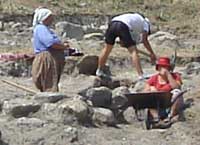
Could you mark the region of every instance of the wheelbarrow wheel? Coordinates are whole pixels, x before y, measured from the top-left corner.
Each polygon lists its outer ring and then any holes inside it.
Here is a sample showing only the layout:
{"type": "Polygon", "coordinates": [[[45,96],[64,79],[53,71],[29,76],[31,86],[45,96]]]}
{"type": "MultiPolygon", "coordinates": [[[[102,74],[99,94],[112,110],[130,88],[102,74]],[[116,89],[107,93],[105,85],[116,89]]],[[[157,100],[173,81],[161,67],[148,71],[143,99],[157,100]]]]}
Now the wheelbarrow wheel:
{"type": "Polygon", "coordinates": [[[144,119],[146,129],[148,130],[152,129],[152,126],[151,117],[150,113],[148,109],[145,109],[145,121],[144,119]]]}

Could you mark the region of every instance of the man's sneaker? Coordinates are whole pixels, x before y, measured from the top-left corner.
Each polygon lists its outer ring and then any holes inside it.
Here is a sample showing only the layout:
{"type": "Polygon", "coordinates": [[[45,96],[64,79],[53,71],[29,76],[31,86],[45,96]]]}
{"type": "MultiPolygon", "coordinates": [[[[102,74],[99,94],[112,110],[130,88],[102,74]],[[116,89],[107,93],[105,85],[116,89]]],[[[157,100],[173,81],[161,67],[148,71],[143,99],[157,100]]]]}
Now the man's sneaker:
{"type": "Polygon", "coordinates": [[[150,78],[152,76],[149,74],[144,74],[138,77],[139,82],[141,80],[145,80],[150,78]]]}
{"type": "Polygon", "coordinates": [[[103,78],[109,78],[110,80],[110,76],[107,74],[102,71],[104,70],[98,69],[96,71],[96,76],[103,78]]]}

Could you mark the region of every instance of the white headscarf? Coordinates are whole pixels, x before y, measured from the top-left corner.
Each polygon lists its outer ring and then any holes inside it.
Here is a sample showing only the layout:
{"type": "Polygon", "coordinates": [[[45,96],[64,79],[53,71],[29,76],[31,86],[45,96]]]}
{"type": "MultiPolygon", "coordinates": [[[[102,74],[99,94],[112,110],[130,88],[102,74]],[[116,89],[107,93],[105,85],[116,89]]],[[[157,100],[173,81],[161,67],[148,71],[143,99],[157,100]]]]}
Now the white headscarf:
{"type": "Polygon", "coordinates": [[[42,24],[45,19],[49,17],[52,13],[52,11],[46,8],[37,8],[34,13],[33,21],[32,24],[34,28],[37,24],[42,24]]]}

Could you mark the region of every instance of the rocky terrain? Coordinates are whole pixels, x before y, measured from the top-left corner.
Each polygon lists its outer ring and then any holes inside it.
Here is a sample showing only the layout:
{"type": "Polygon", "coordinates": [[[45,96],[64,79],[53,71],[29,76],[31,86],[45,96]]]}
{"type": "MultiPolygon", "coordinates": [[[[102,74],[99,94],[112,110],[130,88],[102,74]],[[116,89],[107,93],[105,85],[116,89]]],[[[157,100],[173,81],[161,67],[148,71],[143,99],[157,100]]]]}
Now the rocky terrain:
{"type": "MultiPolygon", "coordinates": [[[[16,3],[9,5],[8,10],[16,10],[16,14],[11,13],[1,14],[0,21],[0,106],[0,128],[1,134],[0,145],[110,145],[199,145],[200,139],[200,129],[199,125],[200,121],[200,83],[199,79],[200,65],[200,41],[198,25],[198,12],[196,7],[197,1],[192,0],[191,2],[185,1],[180,5],[178,0],[170,1],[164,4],[157,0],[153,5],[141,1],[133,7],[147,14],[152,20],[152,28],[153,34],[150,35],[149,39],[155,52],[159,56],[165,56],[172,57],[177,50],[177,57],[175,71],[181,72],[183,80],[183,89],[189,90],[184,96],[185,105],[184,108],[184,118],[167,129],[158,129],[146,130],[143,123],[136,120],[134,109],[129,106],[120,116],[117,112],[122,111],[117,108],[125,104],[127,100],[124,94],[131,92],[137,92],[141,91],[144,85],[144,81],[137,81],[137,74],[132,66],[130,56],[125,48],[120,48],[117,43],[108,61],[107,71],[112,74],[112,80],[109,81],[101,80],[94,75],[97,65],[98,56],[104,44],[104,33],[110,18],[119,10],[118,13],[125,12],[122,6],[127,6],[127,10],[132,10],[127,5],[132,5],[137,3],[131,3],[119,1],[114,1],[113,12],[107,12],[105,6],[111,6],[110,1],[105,1],[95,6],[92,2],[86,1],[78,5],[75,0],[73,4],[66,3],[66,10],[72,10],[77,11],[78,6],[81,13],[85,8],[92,7],[94,11],[90,11],[86,14],[80,13],[65,13],[56,16],[54,24],[52,27],[62,40],[68,40],[72,47],[76,48],[83,52],[85,55],[81,57],[66,57],[66,63],[61,80],[59,93],[39,93],[32,82],[31,75],[31,69],[32,59],[28,57],[18,57],[27,54],[32,54],[32,38],[31,13],[38,4],[36,1],[31,0],[32,8],[23,0],[16,0],[16,3]],[[26,15],[20,14],[21,10],[27,13],[26,15]],[[162,14],[162,10],[167,13],[162,14]],[[87,14],[91,12],[95,14],[87,14]]],[[[150,64],[149,58],[141,54],[142,65],[145,73],[150,74],[155,73],[154,66],[150,64]]],[[[57,13],[61,5],[55,1],[49,7],[56,5],[55,9],[57,13]]],[[[4,5],[1,11],[5,11],[6,4],[11,1],[6,1],[0,5],[4,5]]],[[[144,50],[143,45],[138,45],[139,49],[144,50]]]]}

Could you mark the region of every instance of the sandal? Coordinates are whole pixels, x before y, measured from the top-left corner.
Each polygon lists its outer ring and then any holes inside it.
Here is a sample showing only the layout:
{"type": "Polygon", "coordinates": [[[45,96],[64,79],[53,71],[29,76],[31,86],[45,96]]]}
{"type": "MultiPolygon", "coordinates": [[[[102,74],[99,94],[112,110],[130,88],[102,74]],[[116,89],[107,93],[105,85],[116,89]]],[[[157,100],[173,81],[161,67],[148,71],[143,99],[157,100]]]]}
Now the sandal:
{"type": "Polygon", "coordinates": [[[166,118],[162,121],[166,123],[171,121],[171,118],[169,117],[166,118]]]}
{"type": "Polygon", "coordinates": [[[156,117],[157,118],[152,118],[151,121],[153,123],[157,123],[161,120],[160,119],[156,117]]]}
{"type": "Polygon", "coordinates": [[[152,128],[157,129],[164,129],[168,128],[172,125],[171,121],[168,122],[160,121],[158,123],[152,124],[152,128]]]}

